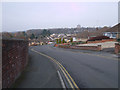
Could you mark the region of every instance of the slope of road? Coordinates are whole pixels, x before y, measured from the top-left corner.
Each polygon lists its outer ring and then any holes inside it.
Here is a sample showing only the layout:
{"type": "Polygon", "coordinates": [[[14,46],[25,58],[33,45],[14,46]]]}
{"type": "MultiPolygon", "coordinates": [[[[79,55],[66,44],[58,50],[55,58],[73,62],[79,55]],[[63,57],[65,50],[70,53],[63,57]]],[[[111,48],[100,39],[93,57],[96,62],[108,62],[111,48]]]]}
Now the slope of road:
{"type": "Polygon", "coordinates": [[[54,47],[50,45],[47,45],[43,46],[39,46],[31,47],[35,50],[42,53],[52,57],[53,58],[60,62],[66,69],[75,81],[80,88],[117,88],[118,86],[118,60],[113,58],[111,58],[107,55],[106,57],[101,57],[96,55],[92,55],[85,53],[75,52],[75,50],[70,50],[58,48],[54,47]]]}
{"type": "Polygon", "coordinates": [[[29,51],[29,56],[30,54],[29,62],[27,67],[22,74],[18,79],[13,86],[13,88],[62,88],[59,76],[58,75],[57,70],[52,62],[47,58],[43,56],[31,51],[30,49],[29,51]]]}

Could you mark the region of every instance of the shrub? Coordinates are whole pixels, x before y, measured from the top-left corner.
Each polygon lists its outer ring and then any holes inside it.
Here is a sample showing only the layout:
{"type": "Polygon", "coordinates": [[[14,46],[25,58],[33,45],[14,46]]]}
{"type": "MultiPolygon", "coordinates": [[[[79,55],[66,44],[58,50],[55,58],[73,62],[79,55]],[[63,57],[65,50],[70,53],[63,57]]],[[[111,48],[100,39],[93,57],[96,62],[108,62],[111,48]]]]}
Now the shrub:
{"type": "Polygon", "coordinates": [[[62,43],[65,43],[65,41],[63,37],[62,43]]]}
{"type": "Polygon", "coordinates": [[[118,42],[120,42],[120,39],[117,39],[118,42]]]}
{"type": "Polygon", "coordinates": [[[70,42],[73,42],[73,38],[72,39],[71,37],[70,42]]]}
{"type": "Polygon", "coordinates": [[[61,38],[59,38],[59,43],[61,43],[61,38]]]}

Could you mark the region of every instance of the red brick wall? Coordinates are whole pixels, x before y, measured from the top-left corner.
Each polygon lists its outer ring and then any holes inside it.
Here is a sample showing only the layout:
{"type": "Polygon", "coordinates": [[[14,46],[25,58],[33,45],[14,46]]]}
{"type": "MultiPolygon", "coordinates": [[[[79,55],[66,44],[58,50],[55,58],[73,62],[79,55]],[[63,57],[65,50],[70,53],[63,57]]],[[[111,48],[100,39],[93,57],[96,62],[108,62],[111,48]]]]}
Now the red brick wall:
{"type": "Polygon", "coordinates": [[[93,50],[100,51],[101,49],[101,45],[95,46],[75,46],[63,45],[59,45],[60,48],[67,48],[76,49],[89,50],[93,50]]]}
{"type": "Polygon", "coordinates": [[[28,41],[22,40],[2,40],[2,88],[9,88],[14,82],[21,73],[27,64],[28,60],[28,41]]]}
{"type": "Polygon", "coordinates": [[[120,53],[120,44],[116,43],[115,46],[115,52],[116,54],[120,53]]]}
{"type": "Polygon", "coordinates": [[[105,39],[101,40],[91,41],[86,42],[89,43],[100,43],[112,41],[116,41],[116,39],[105,39]]]}
{"type": "Polygon", "coordinates": [[[101,45],[97,45],[99,46],[74,46],[70,48],[76,49],[89,50],[93,50],[100,51],[101,49],[101,45]]]}

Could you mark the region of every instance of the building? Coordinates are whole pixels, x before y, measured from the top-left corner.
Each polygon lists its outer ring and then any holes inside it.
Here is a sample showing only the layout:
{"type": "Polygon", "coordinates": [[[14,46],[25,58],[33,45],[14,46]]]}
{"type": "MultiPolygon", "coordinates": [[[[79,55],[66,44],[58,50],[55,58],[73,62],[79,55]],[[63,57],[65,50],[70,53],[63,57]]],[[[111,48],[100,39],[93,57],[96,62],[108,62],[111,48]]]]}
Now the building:
{"type": "Polygon", "coordinates": [[[119,33],[120,27],[120,23],[112,27],[102,34],[105,36],[107,36],[111,38],[116,38],[116,39],[120,38],[120,31],[119,33]]]}
{"type": "Polygon", "coordinates": [[[81,25],[77,25],[77,29],[80,29],[81,27],[81,25]]]}
{"type": "Polygon", "coordinates": [[[110,38],[117,38],[120,33],[116,32],[104,32],[103,34],[104,36],[108,36],[110,38]]]}

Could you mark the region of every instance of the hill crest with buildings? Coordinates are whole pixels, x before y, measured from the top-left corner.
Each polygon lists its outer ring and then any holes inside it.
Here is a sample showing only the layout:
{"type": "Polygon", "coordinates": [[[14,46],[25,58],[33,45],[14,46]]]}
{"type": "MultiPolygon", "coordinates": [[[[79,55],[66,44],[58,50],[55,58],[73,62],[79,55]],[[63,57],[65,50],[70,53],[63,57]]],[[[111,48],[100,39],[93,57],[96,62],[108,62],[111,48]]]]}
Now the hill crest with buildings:
{"type": "Polygon", "coordinates": [[[63,33],[65,36],[66,34],[70,36],[71,35],[76,37],[77,38],[84,38],[88,39],[87,38],[96,36],[105,35],[104,33],[113,32],[119,32],[118,28],[120,27],[120,23],[112,27],[96,27],[98,28],[93,27],[89,27],[85,28],[86,27],[82,27],[79,25],[78,24],[76,28],[61,28],[45,29],[33,29],[25,31],[12,33],[13,32],[9,33],[11,32],[3,32],[1,35],[3,39],[16,38],[20,39],[19,38],[23,39],[28,38],[26,39],[33,37],[31,38],[35,38],[43,41],[48,39],[48,35],[49,36],[53,34],[56,34],[56,37],[58,34],[58,36],[62,35],[63,37],[63,33]]]}

